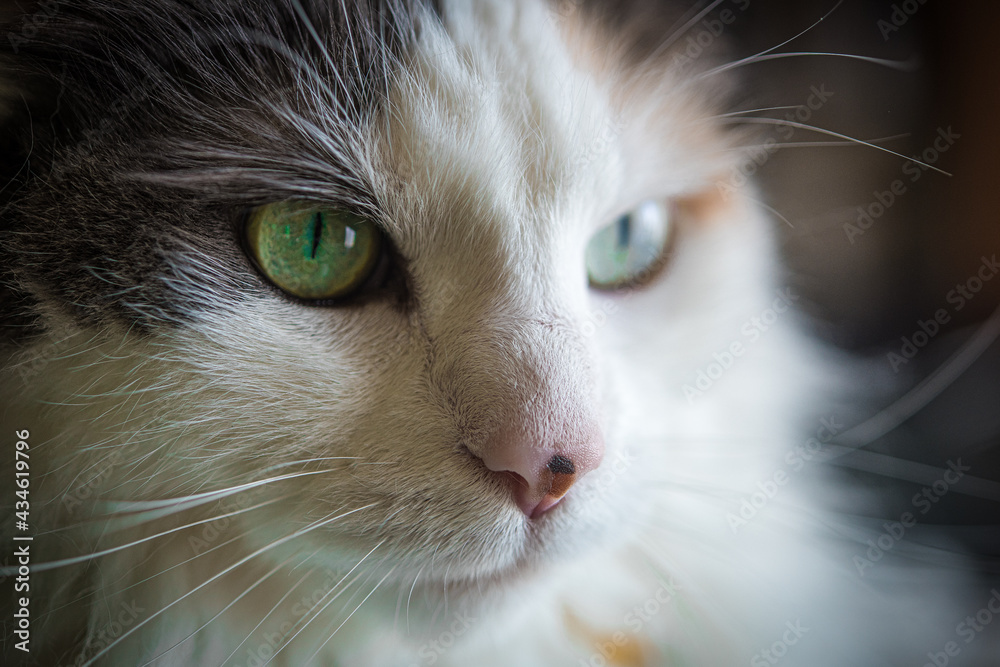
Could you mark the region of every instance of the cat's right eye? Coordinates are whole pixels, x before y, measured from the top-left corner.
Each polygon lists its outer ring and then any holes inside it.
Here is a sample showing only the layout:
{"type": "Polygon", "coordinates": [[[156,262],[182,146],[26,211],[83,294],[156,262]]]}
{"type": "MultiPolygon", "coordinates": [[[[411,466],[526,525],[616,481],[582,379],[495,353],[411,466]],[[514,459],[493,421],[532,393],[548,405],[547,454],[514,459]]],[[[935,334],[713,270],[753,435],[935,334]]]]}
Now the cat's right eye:
{"type": "Polygon", "coordinates": [[[258,207],[252,211],[245,229],[245,239],[248,252],[261,273],[276,286],[296,298],[319,302],[349,297],[361,290],[378,267],[384,244],[381,233],[373,223],[357,215],[338,209],[301,202],[279,202],[258,207]]]}
{"type": "Polygon", "coordinates": [[[607,290],[640,285],[649,281],[665,263],[673,225],[668,206],[659,201],[647,200],[594,234],[589,241],[584,255],[590,284],[594,288],[607,290]]]}

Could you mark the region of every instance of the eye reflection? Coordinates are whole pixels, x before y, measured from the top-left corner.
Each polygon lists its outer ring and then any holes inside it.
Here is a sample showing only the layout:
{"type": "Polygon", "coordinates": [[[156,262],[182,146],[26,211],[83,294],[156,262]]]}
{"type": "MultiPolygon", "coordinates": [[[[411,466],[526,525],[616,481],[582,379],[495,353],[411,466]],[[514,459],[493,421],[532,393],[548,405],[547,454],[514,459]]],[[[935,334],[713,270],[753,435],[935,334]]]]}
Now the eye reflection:
{"type": "Polygon", "coordinates": [[[590,285],[599,289],[611,289],[643,283],[662,264],[672,229],[669,211],[666,205],[656,200],[647,200],[596,233],[588,242],[585,258],[590,285]]]}

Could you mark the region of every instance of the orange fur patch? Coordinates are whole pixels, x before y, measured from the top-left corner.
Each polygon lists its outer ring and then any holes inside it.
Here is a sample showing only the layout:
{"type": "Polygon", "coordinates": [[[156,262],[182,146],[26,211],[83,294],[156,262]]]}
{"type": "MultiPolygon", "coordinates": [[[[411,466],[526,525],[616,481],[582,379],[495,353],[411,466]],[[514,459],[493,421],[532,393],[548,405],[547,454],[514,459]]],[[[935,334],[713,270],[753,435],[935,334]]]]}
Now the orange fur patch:
{"type": "Polygon", "coordinates": [[[594,629],[568,607],[564,611],[565,624],[570,633],[578,637],[592,651],[602,656],[607,665],[615,667],[653,667],[660,664],[656,659],[658,653],[653,644],[644,638],[624,630],[609,631],[594,629]]]}
{"type": "Polygon", "coordinates": [[[701,224],[710,224],[717,220],[739,218],[746,205],[734,186],[710,188],[702,192],[678,199],[675,204],[678,212],[683,219],[688,220],[701,224]]]}

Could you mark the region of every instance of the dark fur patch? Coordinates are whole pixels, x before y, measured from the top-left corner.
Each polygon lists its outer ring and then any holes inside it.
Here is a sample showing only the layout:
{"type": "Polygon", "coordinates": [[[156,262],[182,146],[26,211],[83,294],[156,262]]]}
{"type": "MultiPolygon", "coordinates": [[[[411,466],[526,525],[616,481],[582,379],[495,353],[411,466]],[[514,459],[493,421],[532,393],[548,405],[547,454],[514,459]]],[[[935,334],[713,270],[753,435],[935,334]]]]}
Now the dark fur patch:
{"type": "Polygon", "coordinates": [[[314,197],[373,212],[379,207],[352,161],[350,138],[342,136],[339,151],[314,140],[324,132],[338,137],[379,115],[387,79],[416,35],[424,8],[437,9],[422,0],[365,0],[345,3],[304,0],[151,0],[123,3],[94,0],[68,0],[34,5],[10,26],[0,52],[0,121],[3,125],[0,175],[7,186],[0,196],[0,264],[10,269],[0,279],[0,318],[30,324],[35,302],[55,303],[81,322],[152,325],[180,321],[224,295],[229,299],[258,298],[266,289],[241,252],[236,227],[245,207],[281,198],[314,197]],[[313,127],[307,132],[290,119],[313,127]]]}

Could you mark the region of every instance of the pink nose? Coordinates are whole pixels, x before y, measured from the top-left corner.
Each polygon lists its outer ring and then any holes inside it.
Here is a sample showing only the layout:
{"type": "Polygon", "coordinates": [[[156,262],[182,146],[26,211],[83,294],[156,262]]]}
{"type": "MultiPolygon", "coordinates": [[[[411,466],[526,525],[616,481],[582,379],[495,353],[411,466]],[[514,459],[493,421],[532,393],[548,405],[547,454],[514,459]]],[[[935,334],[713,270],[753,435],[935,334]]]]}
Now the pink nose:
{"type": "Polygon", "coordinates": [[[587,428],[584,435],[567,438],[562,442],[549,446],[540,445],[523,436],[502,436],[493,440],[481,456],[487,468],[496,472],[507,473],[514,479],[513,490],[514,501],[528,518],[537,518],[556,505],[579,478],[598,467],[603,457],[604,445],[599,428],[587,428]]]}

